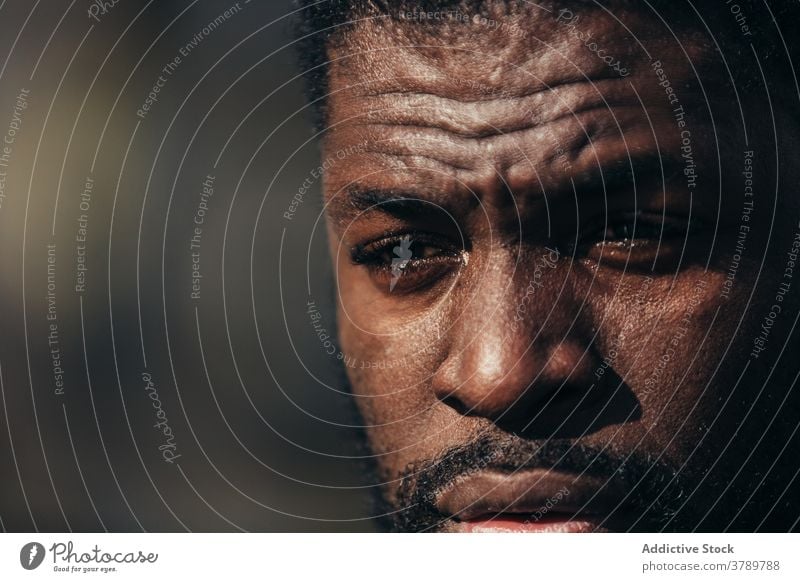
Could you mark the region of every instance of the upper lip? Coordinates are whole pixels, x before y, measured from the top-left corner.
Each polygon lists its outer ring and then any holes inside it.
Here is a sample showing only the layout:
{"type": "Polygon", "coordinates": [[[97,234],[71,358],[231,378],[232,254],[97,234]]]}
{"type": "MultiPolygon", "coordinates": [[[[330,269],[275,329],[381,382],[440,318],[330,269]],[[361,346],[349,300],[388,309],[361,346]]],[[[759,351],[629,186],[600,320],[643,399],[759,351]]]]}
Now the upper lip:
{"type": "Polygon", "coordinates": [[[622,494],[605,479],[582,476],[545,469],[534,469],[507,473],[496,471],[483,471],[456,479],[436,495],[435,504],[440,513],[464,521],[485,517],[489,518],[501,514],[532,514],[545,511],[574,518],[600,520],[607,517],[618,505],[622,494]]]}

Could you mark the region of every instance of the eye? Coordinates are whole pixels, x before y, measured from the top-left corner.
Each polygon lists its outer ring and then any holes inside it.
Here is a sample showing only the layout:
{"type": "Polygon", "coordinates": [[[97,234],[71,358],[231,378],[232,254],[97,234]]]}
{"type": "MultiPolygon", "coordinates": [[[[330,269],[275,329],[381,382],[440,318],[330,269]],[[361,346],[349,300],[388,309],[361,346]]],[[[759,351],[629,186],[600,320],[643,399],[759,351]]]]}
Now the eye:
{"type": "Polygon", "coordinates": [[[613,218],[602,230],[602,242],[624,242],[632,245],[638,242],[684,237],[689,229],[689,224],[687,220],[673,217],[639,213],[613,218]]]}
{"type": "Polygon", "coordinates": [[[609,217],[607,223],[588,227],[584,230],[586,234],[581,237],[580,246],[588,258],[614,266],[631,267],[649,267],[654,270],[674,265],[679,261],[684,252],[691,250],[692,238],[705,232],[705,225],[699,220],[686,217],[665,215],[647,212],[638,212],[609,217]]]}
{"type": "Polygon", "coordinates": [[[387,293],[405,293],[424,290],[464,263],[463,250],[442,237],[426,233],[405,233],[388,236],[353,248],[351,252],[352,263],[365,267],[378,288],[387,293]]]}

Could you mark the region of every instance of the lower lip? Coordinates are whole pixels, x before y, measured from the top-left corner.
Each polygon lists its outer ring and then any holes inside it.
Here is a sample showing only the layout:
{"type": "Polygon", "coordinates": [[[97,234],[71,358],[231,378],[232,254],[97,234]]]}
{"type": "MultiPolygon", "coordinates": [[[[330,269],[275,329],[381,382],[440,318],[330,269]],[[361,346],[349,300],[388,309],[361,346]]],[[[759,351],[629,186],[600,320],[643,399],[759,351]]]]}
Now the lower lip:
{"type": "Polygon", "coordinates": [[[584,520],[577,520],[564,516],[543,517],[535,520],[530,516],[501,515],[495,518],[464,521],[459,523],[461,530],[466,533],[587,533],[603,531],[596,523],[584,520]]]}

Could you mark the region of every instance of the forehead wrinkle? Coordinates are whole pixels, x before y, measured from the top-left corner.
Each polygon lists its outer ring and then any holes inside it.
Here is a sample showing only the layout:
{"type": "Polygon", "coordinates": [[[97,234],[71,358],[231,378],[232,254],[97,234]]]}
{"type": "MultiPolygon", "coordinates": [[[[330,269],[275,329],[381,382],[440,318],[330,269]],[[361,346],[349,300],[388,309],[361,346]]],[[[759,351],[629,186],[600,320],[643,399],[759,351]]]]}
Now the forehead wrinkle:
{"type": "MultiPolygon", "coordinates": [[[[493,74],[484,72],[484,81],[464,80],[461,76],[444,74],[440,68],[426,67],[412,75],[370,76],[357,88],[362,97],[378,97],[386,95],[409,96],[433,96],[460,103],[474,103],[487,100],[507,98],[524,98],[565,85],[606,80],[617,80],[621,77],[606,67],[587,67],[564,70],[559,68],[559,75],[545,78],[523,65],[484,52],[453,49],[453,52],[474,53],[479,57],[496,61],[494,67],[502,77],[492,82],[493,74]],[[513,73],[512,78],[515,83],[509,83],[509,72],[513,73]]],[[[359,58],[375,57],[370,52],[433,47],[392,47],[355,53],[350,57],[359,58]]],[[[536,58],[528,53],[527,61],[548,61],[546,54],[536,58]]],[[[341,56],[334,65],[343,65],[341,56]]],[[[568,60],[560,52],[559,59],[568,60]]],[[[536,69],[549,70],[541,65],[536,69]]]]}
{"type": "Polygon", "coordinates": [[[374,117],[367,122],[353,122],[353,126],[390,129],[395,128],[405,128],[421,130],[436,130],[457,138],[470,139],[479,142],[500,136],[505,136],[524,131],[550,125],[568,118],[576,118],[580,115],[598,110],[608,110],[614,106],[636,105],[632,99],[619,99],[612,102],[600,100],[589,100],[575,108],[556,108],[538,107],[536,111],[521,104],[515,107],[502,108],[498,111],[489,110],[484,114],[460,112],[447,115],[444,110],[434,106],[416,107],[412,110],[396,111],[378,119],[374,117]]]}
{"type": "Polygon", "coordinates": [[[514,164],[527,160],[536,163],[547,160],[558,147],[568,154],[598,140],[619,135],[620,131],[626,131],[644,127],[640,115],[640,106],[616,108],[613,114],[595,115],[606,108],[597,106],[537,124],[530,120],[524,125],[505,131],[494,131],[487,135],[470,132],[466,134],[452,132],[436,123],[424,126],[382,123],[357,126],[359,135],[370,143],[362,154],[377,158],[384,167],[401,170],[423,168],[445,171],[457,176],[488,170],[501,172],[514,164]]]}
{"type": "MultiPolygon", "coordinates": [[[[345,87],[330,95],[330,107],[336,108],[353,99],[376,105],[369,108],[379,114],[383,109],[412,108],[434,101],[436,106],[445,108],[459,106],[478,110],[491,103],[495,107],[504,103],[529,103],[531,107],[553,95],[559,96],[563,93],[580,97],[592,94],[600,97],[600,89],[614,93],[615,87],[624,86],[626,79],[595,63],[583,64],[579,67],[572,61],[565,67],[563,54],[557,55],[560,62],[553,62],[553,56],[542,55],[537,58],[526,56],[544,76],[513,62],[482,53],[477,53],[484,58],[494,57],[496,64],[491,72],[483,71],[476,75],[480,80],[464,80],[458,73],[449,74],[444,64],[449,62],[447,56],[441,61],[439,67],[421,66],[411,55],[406,62],[396,64],[393,69],[397,74],[390,76],[377,76],[361,71],[361,67],[346,63],[340,58],[331,64],[331,77],[335,84],[340,83],[345,87]],[[359,79],[358,83],[352,83],[354,71],[359,79]],[[593,91],[583,90],[588,85],[593,91]]],[[[386,70],[394,66],[367,52],[352,56],[361,60],[378,59],[386,70]]]]}
{"type": "Polygon", "coordinates": [[[399,95],[391,93],[376,97],[351,96],[343,100],[338,112],[346,118],[332,128],[329,136],[334,143],[343,134],[356,133],[371,144],[369,150],[378,155],[421,156],[462,169],[468,169],[468,165],[420,146],[427,140],[439,141],[447,150],[461,150],[461,154],[470,157],[476,147],[484,149],[493,147],[495,142],[513,134],[522,134],[519,139],[524,139],[524,132],[539,129],[570,118],[577,120],[586,114],[607,110],[610,116],[614,116],[614,109],[640,106],[635,93],[626,81],[615,81],[574,83],[559,87],[524,98],[503,98],[472,103],[465,103],[430,94],[399,95]]]}

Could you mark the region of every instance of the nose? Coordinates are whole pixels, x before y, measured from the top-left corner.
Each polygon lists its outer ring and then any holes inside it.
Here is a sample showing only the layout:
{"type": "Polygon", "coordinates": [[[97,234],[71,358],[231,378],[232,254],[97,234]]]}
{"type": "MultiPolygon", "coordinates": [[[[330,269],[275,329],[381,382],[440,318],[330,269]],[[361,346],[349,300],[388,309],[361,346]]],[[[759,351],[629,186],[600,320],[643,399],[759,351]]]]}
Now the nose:
{"type": "Polygon", "coordinates": [[[590,347],[591,339],[580,332],[581,326],[577,321],[580,308],[579,301],[565,289],[563,272],[557,263],[547,263],[547,272],[543,273],[540,264],[525,270],[510,285],[505,269],[487,269],[465,310],[460,313],[452,329],[453,337],[448,354],[433,377],[432,388],[437,398],[462,414],[488,418],[495,422],[529,425],[546,409],[567,414],[584,400],[599,362],[590,347]]]}

